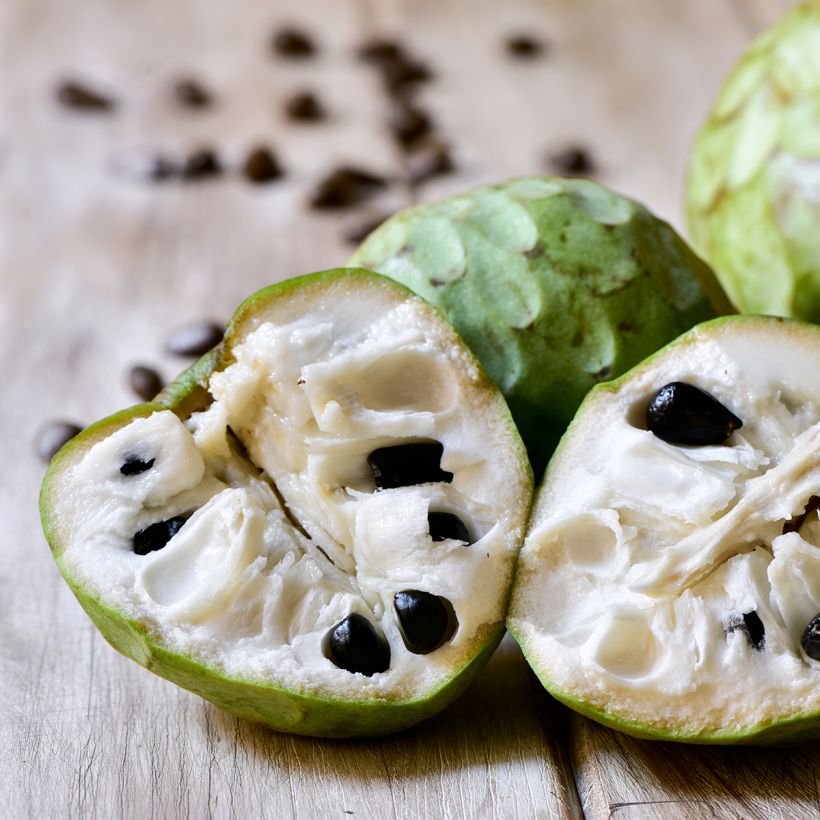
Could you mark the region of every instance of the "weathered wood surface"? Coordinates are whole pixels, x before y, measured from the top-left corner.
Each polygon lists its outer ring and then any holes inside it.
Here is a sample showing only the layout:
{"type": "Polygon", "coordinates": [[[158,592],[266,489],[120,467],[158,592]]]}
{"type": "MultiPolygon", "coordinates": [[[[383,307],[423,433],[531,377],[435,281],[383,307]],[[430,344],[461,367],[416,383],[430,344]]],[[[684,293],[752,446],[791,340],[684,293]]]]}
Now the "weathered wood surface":
{"type": "MultiPolygon", "coordinates": [[[[0,592],[0,817],[581,817],[817,817],[817,750],[764,751],[685,748],[635,741],[567,713],[544,694],[509,640],[463,699],[441,717],[391,739],[330,743],[278,735],[230,718],[120,657],[99,637],[57,574],[40,532],[35,500],[43,469],[30,450],[35,430],[44,419],[63,416],[88,422],[132,401],[124,373],[136,360],[158,365],[169,378],[182,364],[160,353],[164,331],[191,317],[225,318],[244,295],[273,280],[343,262],[351,250],[340,237],[352,214],[316,216],[302,206],[319,174],[341,159],[393,174],[399,157],[381,128],[388,106],[374,76],[351,56],[353,46],[372,33],[401,33],[439,75],[420,95],[455,148],[460,171],[420,189],[429,198],[477,182],[542,170],[542,154],[577,140],[590,144],[601,164],[601,180],[641,199],[678,224],[686,148],[723,74],[751,36],[791,4],[785,0],[704,0],[674,4],[645,0],[554,0],[547,2],[472,0],[307,0],[303,3],[88,0],[8,0],[0,6],[0,360],[3,372],[0,592]],[[126,181],[109,171],[115,154],[145,144],[174,148],[212,142],[233,163],[257,140],[271,140],[289,173],[281,183],[253,190],[235,176],[198,185],[153,187],[126,181]],[[122,102],[112,116],[70,114],[53,103],[53,83],[68,72],[109,85],[122,102]],[[285,19],[315,31],[323,52],[315,61],[290,64],[272,59],[265,46],[272,27],[285,19]],[[181,113],[167,98],[168,83],[184,70],[202,77],[219,97],[213,112],[181,113]],[[326,125],[294,127],[280,115],[284,95],[303,86],[318,90],[334,115],[326,125]],[[544,60],[514,63],[500,49],[504,34],[524,29],[543,35],[552,47],[544,60]]],[[[366,212],[404,205],[412,194],[399,184],[366,212]]]]}

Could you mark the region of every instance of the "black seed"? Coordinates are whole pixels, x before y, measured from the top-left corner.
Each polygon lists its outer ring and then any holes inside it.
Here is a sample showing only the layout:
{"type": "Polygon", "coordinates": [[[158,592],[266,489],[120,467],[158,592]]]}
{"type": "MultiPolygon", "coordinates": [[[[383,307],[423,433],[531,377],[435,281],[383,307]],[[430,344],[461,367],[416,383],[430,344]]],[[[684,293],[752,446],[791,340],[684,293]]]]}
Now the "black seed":
{"type": "Polygon", "coordinates": [[[455,514],[444,512],[430,512],[428,515],[428,531],[433,541],[441,541],[449,539],[463,542],[467,544],[471,543],[469,531],[462,521],[455,514]]]}
{"type": "Polygon", "coordinates": [[[423,442],[379,448],[368,454],[367,460],[372,472],[376,488],[381,489],[388,489],[434,482],[452,482],[453,474],[441,469],[440,464],[444,446],[438,442],[423,442]]]}
{"type": "Polygon", "coordinates": [[[364,61],[368,63],[377,65],[388,62],[397,62],[403,60],[405,57],[404,47],[397,41],[388,39],[376,39],[365,42],[361,45],[357,51],[358,56],[364,61]]]}
{"type": "Polygon", "coordinates": [[[215,151],[209,148],[202,148],[194,151],[185,159],[180,170],[180,175],[182,179],[190,181],[198,181],[220,175],[222,171],[222,167],[219,159],[215,151]]]}
{"type": "Polygon", "coordinates": [[[171,159],[152,150],[139,149],[116,156],[113,163],[113,170],[119,175],[139,181],[164,181],[181,175],[182,169],[180,162],[171,159]]]}
{"type": "Polygon", "coordinates": [[[596,164],[588,150],[581,146],[570,146],[548,156],[547,163],[552,172],[565,176],[585,176],[594,174],[597,170],[596,164]]]}
{"type": "Polygon", "coordinates": [[[407,148],[411,146],[421,138],[427,135],[432,129],[432,123],[428,114],[416,106],[405,102],[398,102],[393,109],[389,121],[389,129],[396,140],[402,147],[407,148]]]}
{"type": "Polygon", "coordinates": [[[46,463],[50,462],[63,445],[76,436],[83,428],[75,423],[58,420],[45,423],[35,435],[35,450],[40,459],[46,463]]]}
{"type": "Polygon", "coordinates": [[[154,465],[155,459],[144,461],[136,456],[128,455],[120,468],[120,474],[127,476],[137,475],[147,471],[154,465]]]}
{"type": "Polygon", "coordinates": [[[198,109],[202,109],[210,107],[212,103],[212,97],[206,88],[194,79],[188,78],[184,78],[177,81],[173,88],[173,93],[174,97],[179,104],[187,108],[198,109]]]}
{"type": "Polygon", "coordinates": [[[128,379],[130,387],[134,394],[144,401],[151,401],[163,388],[164,384],[158,372],[150,367],[142,365],[135,365],[130,369],[128,379]]]}
{"type": "Polygon", "coordinates": [[[736,430],[742,427],[743,422],[710,394],[684,381],[665,384],[649,402],[646,411],[647,428],[655,435],[668,443],[700,446],[722,444],[736,430]]]}
{"type": "Polygon", "coordinates": [[[526,34],[521,34],[508,37],[506,41],[506,50],[513,56],[520,58],[532,58],[540,55],[546,49],[543,41],[526,34]]]}
{"type": "Polygon", "coordinates": [[[360,673],[368,677],[388,669],[390,662],[390,653],[389,646],[379,635],[371,623],[361,615],[355,613],[348,616],[332,628],[327,636],[329,659],[338,667],[353,673],[360,673]]]}
{"type": "Polygon", "coordinates": [[[243,163],[242,172],[246,179],[253,184],[264,184],[277,180],[283,176],[284,172],[275,154],[268,148],[260,146],[251,150],[243,163]]]}
{"type": "Polygon", "coordinates": [[[274,34],[271,43],[273,51],[280,56],[291,58],[304,58],[314,56],[316,48],[312,40],[304,31],[294,27],[283,27],[274,34]]]}
{"type": "Polygon", "coordinates": [[[394,595],[394,605],[402,631],[405,644],[410,651],[416,654],[426,654],[438,648],[452,637],[457,627],[457,622],[452,605],[447,599],[420,590],[404,590],[394,595]]]}
{"type": "Polygon", "coordinates": [[[747,613],[740,614],[736,613],[730,616],[725,625],[725,631],[730,632],[739,629],[744,632],[751,646],[758,651],[762,650],[765,639],[765,628],[757,612],[753,610],[747,613]]]}
{"type": "Polygon", "coordinates": [[[396,97],[402,97],[408,92],[413,91],[417,85],[428,82],[435,76],[426,64],[406,55],[394,60],[387,60],[376,64],[387,92],[396,97]]]}
{"type": "Polygon", "coordinates": [[[814,660],[820,660],[820,613],[818,613],[810,621],[803,633],[800,642],[803,649],[808,656],[814,660]]]}
{"type": "Polygon", "coordinates": [[[360,244],[366,237],[382,224],[391,214],[383,214],[376,216],[370,216],[349,225],[346,229],[343,234],[345,241],[351,244],[356,245],[360,244]]]}
{"type": "Polygon", "coordinates": [[[139,555],[144,555],[162,549],[180,530],[187,521],[187,516],[177,516],[167,520],[157,522],[136,533],[133,538],[134,552],[139,555]]]}
{"type": "Polygon", "coordinates": [[[165,348],[168,353],[181,356],[198,356],[207,352],[222,340],[224,333],[224,328],[215,322],[207,321],[196,321],[173,330],[166,339],[165,348]]]}
{"type": "Polygon", "coordinates": [[[327,115],[324,107],[315,94],[308,92],[302,92],[294,95],[287,100],[285,104],[285,111],[288,117],[292,120],[302,122],[316,122],[324,120],[327,115]]]}
{"type": "Polygon", "coordinates": [[[413,150],[407,157],[405,169],[408,180],[411,184],[420,184],[436,176],[454,171],[454,164],[447,144],[437,139],[425,139],[419,144],[415,145],[413,150]]]}
{"type": "Polygon", "coordinates": [[[314,209],[331,209],[348,207],[359,203],[371,197],[387,185],[385,178],[355,167],[343,166],[329,173],[319,184],[311,196],[309,204],[314,209]]]}
{"type": "Polygon", "coordinates": [[[112,110],[115,106],[115,101],[111,97],[80,82],[72,80],[67,80],[62,82],[57,86],[56,95],[60,103],[69,108],[91,112],[106,112],[112,110]]]}

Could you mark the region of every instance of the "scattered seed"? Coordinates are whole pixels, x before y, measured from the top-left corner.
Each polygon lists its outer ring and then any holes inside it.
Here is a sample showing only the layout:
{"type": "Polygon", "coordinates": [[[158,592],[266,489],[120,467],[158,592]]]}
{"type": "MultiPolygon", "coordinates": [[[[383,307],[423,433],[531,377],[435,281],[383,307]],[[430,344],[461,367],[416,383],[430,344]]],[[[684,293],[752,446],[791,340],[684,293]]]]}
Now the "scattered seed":
{"type": "Polygon", "coordinates": [[[310,206],[315,209],[331,209],[348,207],[359,203],[373,196],[387,185],[386,180],[382,177],[355,167],[344,166],[332,171],[318,184],[309,201],[310,206]]]}
{"type": "Polygon", "coordinates": [[[143,473],[152,468],[155,462],[153,458],[147,461],[145,461],[136,456],[127,456],[120,468],[120,473],[125,476],[131,476],[143,473]]]}
{"type": "Polygon", "coordinates": [[[364,42],[357,50],[358,57],[368,63],[378,65],[387,62],[396,62],[405,58],[403,46],[396,40],[378,38],[364,42]]]}
{"type": "Polygon", "coordinates": [[[403,640],[408,649],[415,654],[428,654],[441,646],[453,636],[457,627],[457,620],[451,603],[445,598],[421,590],[405,590],[394,594],[394,607],[401,627],[403,640]]]}
{"type": "Polygon", "coordinates": [[[820,613],[817,613],[811,620],[804,631],[802,635],[800,643],[806,654],[813,660],[820,660],[820,613]]]}
{"type": "Polygon", "coordinates": [[[295,27],[282,27],[273,36],[271,43],[273,51],[280,56],[288,58],[305,58],[313,56],[316,52],[316,48],[311,38],[302,30],[295,27]]]}
{"type": "Polygon", "coordinates": [[[390,650],[386,642],[377,632],[369,620],[357,613],[353,613],[334,626],[327,635],[327,649],[330,660],[338,667],[353,673],[360,673],[368,677],[387,670],[390,663],[390,650]]]}
{"type": "Polygon", "coordinates": [[[191,78],[182,78],[175,83],[173,87],[173,95],[176,101],[183,107],[194,109],[203,109],[208,108],[212,105],[213,99],[210,93],[202,84],[191,78]]]}
{"type": "Polygon", "coordinates": [[[410,57],[404,57],[397,60],[381,62],[378,66],[386,90],[392,95],[398,97],[402,96],[406,93],[413,90],[420,84],[428,82],[435,76],[425,63],[410,57]]]}
{"type": "Polygon", "coordinates": [[[597,166],[588,149],[581,146],[570,146],[548,156],[547,163],[551,171],[563,176],[587,176],[596,173],[597,166]]]}
{"type": "Polygon", "coordinates": [[[165,343],[165,350],[169,353],[180,356],[200,356],[207,352],[222,340],[224,333],[224,327],[216,322],[202,320],[189,323],[174,330],[167,337],[165,343]]]}
{"type": "Polygon", "coordinates": [[[428,512],[428,531],[433,541],[455,540],[470,544],[471,540],[469,531],[462,521],[455,514],[444,512],[428,512]]]}
{"type": "Polygon", "coordinates": [[[432,123],[429,115],[418,107],[405,101],[401,101],[394,106],[389,121],[389,128],[396,141],[404,148],[409,148],[421,138],[430,133],[432,129],[432,123]]]}
{"type": "Polygon", "coordinates": [[[83,428],[75,423],[59,420],[46,422],[35,434],[35,450],[40,459],[45,463],[49,463],[61,448],[65,444],[77,435],[83,428]]]}
{"type": "Polygon", "coordinates": [[[215,150],[208,148],[202,148],[194,151],[185,159],[180,171],[180,175],[182,179],[190,181],[198,181],[216,176],[222,173],[222,169],[221,164],[215,150]]]}
{"type": "Polygon", "coordinates": [[[673,382],[662,387],[646,406],[646,427],[660,439],[671,444],[701,446],[722,444],[737,429],[743,427],[743,422],[709,393],[686,382],[673,382]]]}
{"type": "Polygon", "coordinates": [[[453,474],[441,469],[440,464],[443,453],[443,445],[439,442],[421,442],[374,449],[368,456],[367,460],[372,472],[376,489],[389,489],[406,486],[410,486],[432,482],[452,482],[453,474]]]}
{"type": "Polygon", "coordinates": [[[447,144],[437,139],[426,139],[407,156],[406,166],[406,173],[408,180],[411,184],[418,185],[436,176],[452,172],[455,167],[447,144]]]}
{"type": "Polygon", "coordinates": [[[264,184],[277,180],[283,176],[284,172],[276,156],[269,148],[262,146],[257,146],[249,152],[242,166],[242,172],[246,179],[253,184],[264,184]]]}
{"type": "Polygon", "coordinates": [[[318,122],[326,119],[327,114],[325,109],[315,94],[308,92],[301,92],[294,95],[287,100],[285,104],[285,111],[287,115],[291,120],[301,122],[318,122]]]}
{"type": "Polygon", "coordinates": [[[371,233],[382,224],[385,220],[389,218],[390,214],[382,214],[367,217],[349,225],[343,234],[344,240],[350,244],[355,245],[359,244],[371,233]]]}
{"type": "Polygon", "coordinates": [[[524,34],[519,34],[508,37],[505,44],[507,52],[511,55],[517,58],[533,58],[541,55],[545,50],[545,45],[543,41],[530,35],[524,34]]]}
{"type": "Polygon", "coordinates": [[[155,369],[144,365],[135,365],[130,370],[128,376],[129,385],[133,393],[142,400],[146,402],[150,401],[160,393],[164,386],[163,380],[155,369]]]}
{"type": "Polygon", "coordinates": [[[114,99],[108,95],[76,80],[66,80],[59,83],[56,89],[56,97],[61,104],[69,108],[90,112],[105,112],[113,110],[116,106],[114,99]]]}
{"type": "Polygon", "coordinates": [[[188,519],[184,516],[177,516],[167,520],[157,522],[136,533],[133,538],[133,549],[136,554],[143,555],[162,549],[182,528],[188,519]]]}

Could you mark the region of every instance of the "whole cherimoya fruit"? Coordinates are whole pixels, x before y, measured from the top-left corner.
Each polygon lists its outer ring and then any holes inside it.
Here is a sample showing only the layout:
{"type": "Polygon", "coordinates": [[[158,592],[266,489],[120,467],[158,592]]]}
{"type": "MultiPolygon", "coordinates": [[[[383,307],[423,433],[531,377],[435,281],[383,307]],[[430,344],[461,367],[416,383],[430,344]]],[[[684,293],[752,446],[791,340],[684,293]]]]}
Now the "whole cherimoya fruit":
{"type": "Polygon", "coordinates": [[[694,244],[712,265],[732,301],[744,312],[789,316],[820,322],[820,105],[820,2],[816,1],[797,6],[751,45],[725,82],[714,105],[693,146],[688,177],[688,224],[694,244]]]}
{"type": "Polygon", "coordinates": [[[559,700],[602,723],[636,736],[702,743],[779,743],[819,737],[820,729],[820,327],[772,317],[726,317],[695,328],[616,381],[596,387],[585,400],[553,457],[538,495],[519,565],[507,624],[545,687],[559,700]]]}
{"type": "Polygon", "coordinates": [[[500,639],[515,561],[531,501],[532,479],[525,452],[503,399],[456,334],[430,306],[396,283],[369,272],[336,270],[284,282],[257,293],[239,307],[222,342],[150,403],[138,405],[91,426],[62,449],[46,474],[41,503],[43,526],[63,576],[109,643],[139,663],[234,714],[284,731],[321,736],[377,735],[404,728],[442,709],[463,690],[500,639]]]}
{"type": "Polygon", "coordinates": [[[597,383],[619,375],[698,322],[732,310],[711,271],[667,225],[638,204],[589,181],[531,178],[476,189],[455,198],[402,211],[370,235],[353,257],[354,263],[387,275],[411,288],[444,312],[504,394],[527,447],[535,471],[538,476],[586,392],[597,383]]]}

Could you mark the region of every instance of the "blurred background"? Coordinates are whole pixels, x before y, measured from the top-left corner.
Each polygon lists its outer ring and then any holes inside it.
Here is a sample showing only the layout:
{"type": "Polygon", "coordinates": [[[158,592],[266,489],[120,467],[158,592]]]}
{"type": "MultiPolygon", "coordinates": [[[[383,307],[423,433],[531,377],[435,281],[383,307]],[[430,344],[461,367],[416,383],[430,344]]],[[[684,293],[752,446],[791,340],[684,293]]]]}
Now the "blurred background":
{"type": "MultiPolygon", "coordinates": [[[[0,352],[3,361],[0,520],[4,521],[0,583],[0,742],[7,753],[0,765],[0,814],[16,816],[25,809],[50,817],[81,813],[84,770],[87,801],[103,765],[87,744],[109,726],[111,753],[127,760],[128,738],[110,715],[139,713],[143,703],[166,703],[185,712],[177,726],[213,714],[195,698],[153,679],[106,647],[61,582],[40,532],[35,500],[44,469],[42,427],[54,418],[84,425],[138,400],[131,368],[142,364],[167,381],[189,362],[174,331],[192,321],[224,322],[243,297],[274,280],[343,264],[369,229],[398,208],[461,191],[475,184],[538,173],[585,175],[638,199],[682,230],[681,203],[688,148],[726,72],[753,36],[794,4],[788,0],[374,0],[233,1],[201,0],[3,0],[0,11],[0,352]],[[103,688],[90,684],[104,673],[103,688]]],[[[457,708],[443,729],[418,730],[418,754],[465,755],[479,770],[496,762],[496,752],[474,759],[451,739],[494,699],[495,716],[479,739],[485,748],[503,747],[504,770],[494,769],[514,801],[535,789],[548,803],[562,758],[544,750],[536,703],[528,720],[528,678],[516,649],[508,647],[477,683],[482,699],[457,708]]],[[[151,780],[150,727],[146,725],[125,798],[151,780]]],[[[492,782],[479,778],[472,784],[477,806],[498,805],[492,782]]],[[[215,749],[229,719],[217,724],[215,749]]]]}

